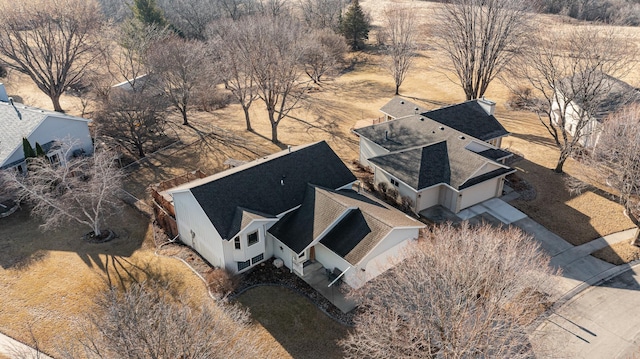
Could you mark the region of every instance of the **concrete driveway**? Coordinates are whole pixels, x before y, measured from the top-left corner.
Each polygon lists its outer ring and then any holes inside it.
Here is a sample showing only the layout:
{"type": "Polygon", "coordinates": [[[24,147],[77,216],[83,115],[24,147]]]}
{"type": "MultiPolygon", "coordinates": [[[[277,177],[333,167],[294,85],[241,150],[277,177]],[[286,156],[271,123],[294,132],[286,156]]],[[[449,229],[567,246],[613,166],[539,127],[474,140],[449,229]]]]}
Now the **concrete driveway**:
{"type": "Polygon", "coordinates": [[[539,357],[564,358],[637,358],[640,354],[640,283],[640,264],[632,269],[598,285],[582,292],[556,310],[538,328],[532,339],[535,348],[540,353],[539,357]]]}

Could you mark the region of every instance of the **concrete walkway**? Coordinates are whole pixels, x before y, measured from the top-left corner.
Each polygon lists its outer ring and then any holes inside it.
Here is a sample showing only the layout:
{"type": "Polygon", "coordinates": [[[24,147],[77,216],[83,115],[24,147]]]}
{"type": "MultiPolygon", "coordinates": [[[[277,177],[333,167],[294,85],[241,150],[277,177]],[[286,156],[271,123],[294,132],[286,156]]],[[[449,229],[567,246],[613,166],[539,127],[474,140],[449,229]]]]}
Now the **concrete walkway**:
{"type": "Polygon", "coordinates": [[[574,246],[533,220],[523,213],[499,198],[494,198],[459,212],[457,216],[464,220],[470,220],[477,216],[481,216],[487,214],[499,220],[504,224],[515,226],[530,234],[539,242],[541,246],[551,257],[551,264],[562,271],[552,295],[552,299],[563,303],[572,297],[591,286],[629,269],[629,265],[616,266],[591,256],[590,254],[609,245],[629,239],[636,229],[631,229],[599,238],[579,246],[574,246]]]}
{"type": "Polygon", "coordinates": [[[24,344],[4,334],[0,333],[0,354],[3,354],[11,358],[17,357],[26,358],[53,359],[45,354],[39,352],[35,349],[24,344]]]}

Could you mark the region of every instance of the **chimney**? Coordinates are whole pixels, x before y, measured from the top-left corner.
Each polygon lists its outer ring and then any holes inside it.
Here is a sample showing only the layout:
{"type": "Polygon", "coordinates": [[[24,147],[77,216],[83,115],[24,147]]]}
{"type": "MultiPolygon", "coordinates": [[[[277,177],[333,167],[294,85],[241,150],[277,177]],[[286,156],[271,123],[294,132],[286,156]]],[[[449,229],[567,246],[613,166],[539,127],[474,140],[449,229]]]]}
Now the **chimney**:
{"type": "Polygon", "coordinates": [[[496,102],[489,100],[488,100],[483,97],[482,99],[478,99],[477,101],[480,106],[486,111],[488,115],[494,115],[496,102]]]}
{"type": "Polygon", "coordinates": [[[0,83],[0,102],[8,103],[9,102],[9,98],[7,94],[6,89],[3,83],[0,83]]]}

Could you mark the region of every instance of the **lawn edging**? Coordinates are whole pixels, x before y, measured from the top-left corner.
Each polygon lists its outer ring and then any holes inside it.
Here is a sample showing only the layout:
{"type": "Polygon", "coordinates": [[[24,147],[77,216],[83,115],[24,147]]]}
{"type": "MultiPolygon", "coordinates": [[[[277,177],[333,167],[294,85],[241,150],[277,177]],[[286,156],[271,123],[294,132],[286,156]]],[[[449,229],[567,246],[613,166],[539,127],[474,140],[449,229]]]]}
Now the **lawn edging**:
{"type": "Polygon", "coordinates": [[[250,289],[267,286],[270,287],[281,287],[289,289],[310,301],[313,305],[328,317],[338,323],[338,324],[352,328],[356,326],[352,323],[349,323],[340,319],[335,317],[316,302],[313,298],[309,296],[305,293],[294,287],[286,284],[280,283],[257,283],[244,288],[237,292],[227,297],[230,300],[235,300],[250,289]]]}

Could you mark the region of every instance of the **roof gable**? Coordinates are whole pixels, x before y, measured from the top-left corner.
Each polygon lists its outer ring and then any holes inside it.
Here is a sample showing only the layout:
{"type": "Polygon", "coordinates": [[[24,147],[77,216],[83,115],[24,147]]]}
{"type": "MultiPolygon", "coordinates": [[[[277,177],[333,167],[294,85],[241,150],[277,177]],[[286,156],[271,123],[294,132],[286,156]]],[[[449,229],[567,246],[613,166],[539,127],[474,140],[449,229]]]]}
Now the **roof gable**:
{"type": "Polygon", "coordinates": [[[280,221],[270,228],[269,232],[295,252],[300,253],[317,239],[327,247],[353,264],[357,263],[371,250],[395,227],[422,227],[422,224],[408,217],[403,213],[380,202],[351,190],[342,190],[336,191],[316,186],[309,185],[306,194],[304,202],[299,208],[284,216],[280,221]]]}
{"type": "Polygon", "coordinates": [[[29,107],[19,103],[9,103],[0,101],[0,167],[16,151],[22,149],[22,138],[30,135],[49,117],[55,117],[61,119],[90,122],[90,120],[66,115],[61,113],[43,110],[37,108],[29,107]]]}
{"type": "Polygon", "coordinates": [[[339,188],[355,181],[355,177],[335,153],[331,149],[325,141],[293,148],[246,164],[203,179],[197,180],[169,191],[190,190],[216,229],[224,239],[229,239],[230,234],[240,232],[242,221],[237,219],[237,207],[250,208],[253,212],[269,216],[276,216],[302,204],[307,184],[312,183],[329,188],[339,188]]]}

